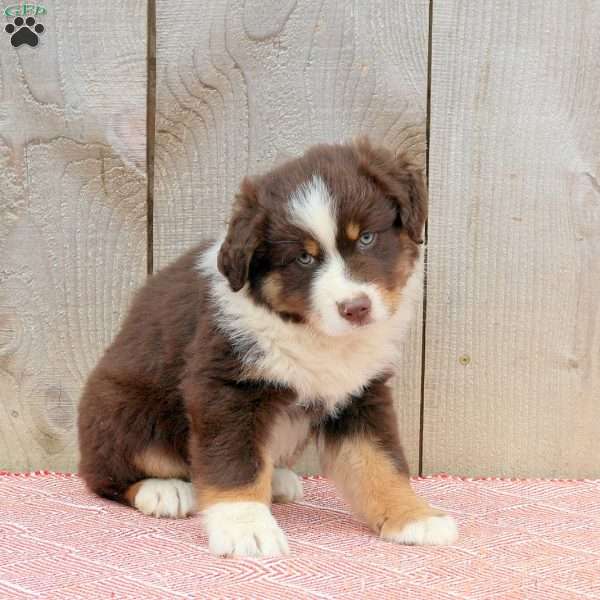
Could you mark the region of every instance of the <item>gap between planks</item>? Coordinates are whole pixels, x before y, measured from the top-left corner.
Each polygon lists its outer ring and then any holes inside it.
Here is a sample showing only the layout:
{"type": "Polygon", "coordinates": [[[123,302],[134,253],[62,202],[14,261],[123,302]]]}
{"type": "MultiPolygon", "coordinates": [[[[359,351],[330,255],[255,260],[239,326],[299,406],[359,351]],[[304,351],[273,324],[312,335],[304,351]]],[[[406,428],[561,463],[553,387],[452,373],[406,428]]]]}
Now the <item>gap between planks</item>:
{"type": "Polygon", "coordinates": [[[146,246],[147,256],[147,274],[152,275],[154,268],[154,262],[153,257],[154,253],[153,242],[154,224],[153,220],[154,208],[154,170],[155,148],[156,102],[156,0],[148,0],[147,11],[147,102],[146,129],[146,158],[147,180],[147,242],[146,246]]]}

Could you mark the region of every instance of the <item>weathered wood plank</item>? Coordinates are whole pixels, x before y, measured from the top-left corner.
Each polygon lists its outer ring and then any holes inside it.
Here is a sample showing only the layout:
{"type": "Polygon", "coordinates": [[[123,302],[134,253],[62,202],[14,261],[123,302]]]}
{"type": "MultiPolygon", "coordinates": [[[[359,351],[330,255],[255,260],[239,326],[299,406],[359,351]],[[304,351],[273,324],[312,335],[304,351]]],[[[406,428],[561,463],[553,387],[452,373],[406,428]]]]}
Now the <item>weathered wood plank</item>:
{"type": "MultiPolygon", "coordinates": [[[[267,169],[282,158],[296,155],[315,142],[344,140],[365,132],[395,148],[411,151],[418,160],[424,161],[427,83],[428,0],[368,2],[318,3],[307,0],[227,2],[222,0],[201,3],[185,0],[178,3],[178,11],[186,16],[185,28],[173,14],[170,2],[157,0],[157,121],[154,206],[155,265],[162,266],[198,240],[215,235],[222,227],[241,176],[267,169]]],[[[401,428],[412,466],[417,464],[419,435],[421,330],[418,320],[405,348],[397,390],[401,428]]],[[[307,471],[318,468],[312,458],[300,466],[307,471]]]]}
{"type": "Polygon", "coordinates": [[[129,2],[124,16],[122,4],[82,0],[45,3],[49,13],[39,20],[46,28],[37,47],[12,47],[5,36],[0,61],[0,468],[74,470],[77,464],[75,417],[78,398],[83,380],[114,333],[133,290],[144,279],[146,259],[145,107],[146,103],[146,2],[129,2]]]}
{"type": "Polygon", "coordinates": [[[434,2],[433,19],[430,184],[429,264],[426,338],[424,458],[425,472],[446,471],[460,474],[572,477],[600,477],[600,194],[600,6],[591,2],[529,1],[486,2],[483,9],[464,2],[434,2]]]}

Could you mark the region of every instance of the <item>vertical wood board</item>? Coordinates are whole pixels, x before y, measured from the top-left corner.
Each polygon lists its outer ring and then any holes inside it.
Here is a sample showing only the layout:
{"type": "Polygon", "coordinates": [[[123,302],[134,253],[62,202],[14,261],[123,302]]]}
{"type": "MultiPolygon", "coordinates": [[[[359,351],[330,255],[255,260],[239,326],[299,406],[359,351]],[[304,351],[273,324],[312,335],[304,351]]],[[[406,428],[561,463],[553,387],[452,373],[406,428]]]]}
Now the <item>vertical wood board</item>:
{"type": "Polygon", "coordinates": [[[434,2],[432,48],[429,254],[425,368],[424,471],[444,471],[468,475],[499,475],[569,477],[600,477],[600,157],[600,6],[593,2],[516,1],[486,2],[477,7],[465,2],[434,2]]]}
{"type": "Polygon", "coordinates": [[[3,31],[0,69],[0,468],[19,470],[40,469],[75,470],[77,465],[76,413],[81,384],[114,333],[135,287],[144,279],[146,259],[146,175],[145,156],[146,56],[146,2],[106,3],[80,0],[45,2],[48,13],[37,20],[46,28],[37,47],[22,45],[15,49],[3,31]]]}
{"type": "MultiPolygon", "coordinates": [[[[154,208],[155,267],[163,266],[192,244],[217,235],[224,227],[231,203],[242,176],[265,171],[282,160],[299,154],[314,143],[346,140],[364,132],[395,149],[404,149],[424,164],[426,117],[428,14],[428,0],[406,1],[319,3],[306,0],[227,2],[221,0],[199,3],[187,0],[178,3],[179,11],[187,16],[185,27],[173,15],[171,2],[157,0],[157,121],[156,126],[154,208]]],[[[395,386],[401,431],[412,467],[418,463],[420,404],[421,325],[419,315],[404,350],[395,386]]],[[[318,470],[314,455],[301,463],[300,470],[318,470]]]]}

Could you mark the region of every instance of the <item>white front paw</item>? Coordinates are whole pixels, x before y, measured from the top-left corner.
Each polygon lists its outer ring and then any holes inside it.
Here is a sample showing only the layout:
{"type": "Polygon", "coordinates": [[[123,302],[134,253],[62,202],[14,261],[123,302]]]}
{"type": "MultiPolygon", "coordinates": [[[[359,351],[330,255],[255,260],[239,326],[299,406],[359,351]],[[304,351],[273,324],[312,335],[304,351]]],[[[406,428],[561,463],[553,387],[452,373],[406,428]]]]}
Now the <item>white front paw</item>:
{"type": "Polygon", "coordinates": [[[458,537],[458,533],[455,521],[450,517],[446,515],[429,516],[416,520],[410,521],[404,525],[401,529],[388,531],[381,536],[386,539],[398,543],[412,545],[446,545],[454,543],[458,537]]]}
{"type": "Polygon", "coordinates": [[[302,483],[300,479],[294,472],[289,469],[281,468],[277,468],[273,470],[272,485],[272,495],[273,501],[282,503],[287,502],[293,502],[302,498],[303,494],[302,483]]]}
{"type": "Polygon", "coordinates": [[[209,540],[209,548],[212,553],[219,556],[253,557],[268,556],[274,556],[290,553],[285,535],[276,522],[267,506],[258,502],[220,502],[204,510],[203,514],[204,524],[209,540]]]}

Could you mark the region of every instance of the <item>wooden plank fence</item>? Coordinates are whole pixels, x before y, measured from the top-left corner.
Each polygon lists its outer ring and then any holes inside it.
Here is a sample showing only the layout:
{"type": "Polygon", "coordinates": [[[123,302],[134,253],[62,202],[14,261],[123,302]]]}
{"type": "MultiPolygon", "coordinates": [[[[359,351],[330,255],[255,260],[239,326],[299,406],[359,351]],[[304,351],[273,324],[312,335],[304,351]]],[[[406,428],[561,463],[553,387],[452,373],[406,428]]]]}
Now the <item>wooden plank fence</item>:
{"type": "Polygon", "coordinates": [[[37,47],[11,45],[10,36],[1,31],[0,116],[0,468],[73,470],[77,463],[75,419],[78,397],[84,379],[115,331],[134,290],[144,279],[146,266],[146,2],[130,3],[126,19],[115,2],[112,7],[93,0],[46,3],[47,14],[38,19],[46,28],[37,47]]]}
{"type": "MultiPolygon", "coordinates": [[[[0,468],[75,470],[77,462],[75,420],[78,395],[85,377],[117,328],[135,288],[143,282],[147,268],[158,270],[189,246],[220,231],[241,176],[265,170],[316,142],[345,140],[362,133],[409,153],[425,167],[428,138],[431,212],[428,231],[426,292],[403,351],[394,385],[401,433],[413,471],[487,475],[600,477],[600,42],[594,32],[600,27],[600,8],[590,1],[509,0],[469,3],[453,0],[312,1],[308,0],[180,0],[175,6],[165,0],[124,2],[46,2],[40,45],[13,47],[5,33],[0,65],[0,468]]],[[[319,470],[313,450],[299,465],[303,471],[319,470]]]]}
{"type": "Polygon", "coordinates": [[[600,37],[600,5],[594,2],[549,0],[481,2],[478,9],[465,2],[434,2],[432,40],[429,259],[427,306],[423,459],[425,471],[582,477],[600,474],[600,37]]]}

